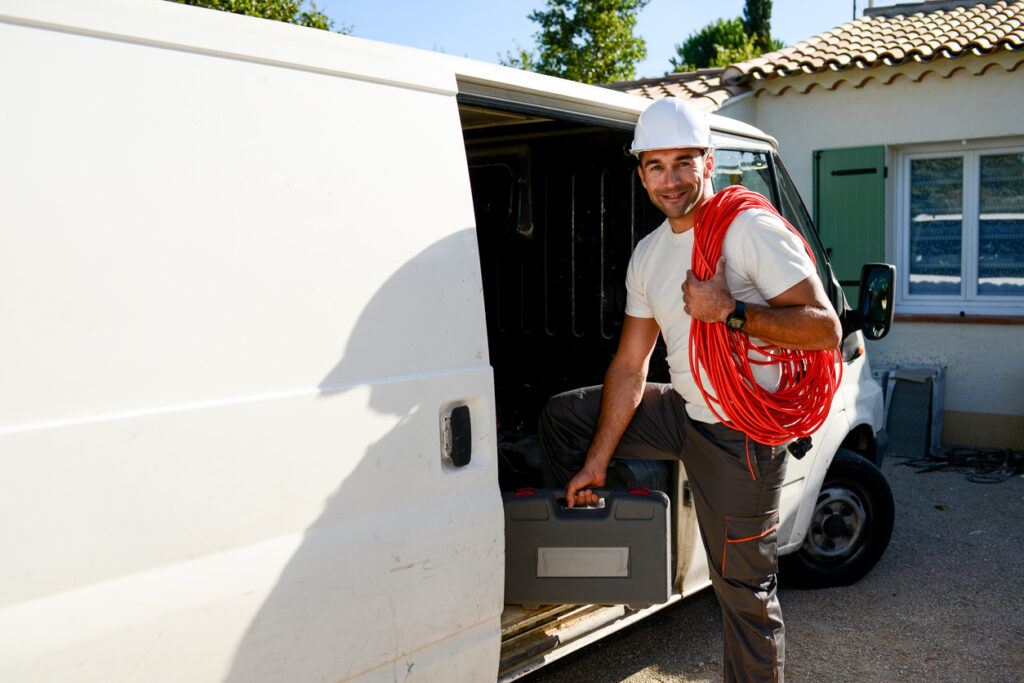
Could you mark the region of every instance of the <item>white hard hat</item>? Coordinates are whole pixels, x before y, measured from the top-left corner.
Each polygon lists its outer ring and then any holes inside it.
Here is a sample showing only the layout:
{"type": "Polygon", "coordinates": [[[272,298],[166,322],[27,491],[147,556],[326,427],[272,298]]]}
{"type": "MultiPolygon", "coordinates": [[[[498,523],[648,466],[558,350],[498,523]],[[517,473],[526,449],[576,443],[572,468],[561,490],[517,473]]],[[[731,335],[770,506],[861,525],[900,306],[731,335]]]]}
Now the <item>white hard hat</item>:
{"type": "Polygon", "coordinates": [[[630,153],[638,156],[641,151],[660,149],[693,148],[712,148],[710,127],[705,113],[690,102],[674,97],[668,97],[653,102],[641,115],[636,125],[630,153]]]}

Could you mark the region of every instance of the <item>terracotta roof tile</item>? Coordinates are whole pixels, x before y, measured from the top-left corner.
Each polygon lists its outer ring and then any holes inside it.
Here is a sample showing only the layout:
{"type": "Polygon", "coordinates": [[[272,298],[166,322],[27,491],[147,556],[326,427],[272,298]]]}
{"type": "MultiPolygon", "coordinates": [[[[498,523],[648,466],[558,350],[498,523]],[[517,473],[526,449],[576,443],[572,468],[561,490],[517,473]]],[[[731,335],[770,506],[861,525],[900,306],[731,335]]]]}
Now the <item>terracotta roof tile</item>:
{"type": "Polygon", "coordinates": [[[966,55],[985,55],[1001,50],[1018,50],[1024,48],[1024,0],[1001,0],[993,2],[951,1],[911,3],[866,10],[865,16],[790,47],[728,67],[723,76],[727,82],[745,82],[775,78],[798,74],[850,68],[869,69],[879,65],[895,66],[909,61],[926,62],[940,58],[951,59],[966,55]]]}
{"type": "Polygon", "coordinates": [[[999,52],[1024,50],[1024,0],[979,1],[975,0],[942,0],[902,4],[865,10],[864,16],[789,47],[722,69],[705,69],[693,72],[669,74],[663,77],[611,84],[607,87],[655,99],[671,96],[686,97],[712,112],[730,98],[753,90],[749,83],[804,74],[869,69],[880,66],[893,67],[908,63],[926,63],[941,59],[954,59],[964,56],[984,56],[999,52]]]}
{"type": "Polygon", "coordinates": [[[742,84],[726,84],[721,81],[722,68],[712,68],[690,72],[669,74],[665,76],[610,84],[605,87],[656,100],[674,96],[692,100],[703,109],[710,112],[716,110],[727,100],[753,90],[750,86],[742,84]]]}

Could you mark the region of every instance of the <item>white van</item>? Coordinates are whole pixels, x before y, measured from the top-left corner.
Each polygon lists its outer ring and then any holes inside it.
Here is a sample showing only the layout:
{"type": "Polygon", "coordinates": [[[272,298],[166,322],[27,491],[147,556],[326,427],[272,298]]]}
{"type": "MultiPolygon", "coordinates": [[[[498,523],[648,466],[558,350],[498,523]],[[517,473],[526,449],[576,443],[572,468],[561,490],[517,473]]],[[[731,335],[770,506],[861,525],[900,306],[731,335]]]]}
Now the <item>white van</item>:
{"type": "MultiPolygon", "coordinates": [[[[530,440],[542,400],[560,390],[601,381],[622,321],[624,268],[635,242],[660,222],[623,150],[646,99],[497,66],[156,0],[0,0],[0,549],[0,681],[471,681],[512,679],[665,606],[504,606],[503,491],[537,480],[530,440]]],[[[717,185],[740,182],[769,196],[809,241],[845,326],[843,386],[807,457],[791,460],[782,502],[783,577],[813,586],[850,582],[867,572],[885,549],[892,523],[892,498],[876,466],[883,450],[881,393],[871,376],[861,329],[880,337],[891,321],[890,271],[871,268],[857,312],[849,310],[771,137],[749,126],[715,116],[717,185]]],[[[684,471],[668,471],[673,526],[674,602],[709,585],[684,471]]]]}

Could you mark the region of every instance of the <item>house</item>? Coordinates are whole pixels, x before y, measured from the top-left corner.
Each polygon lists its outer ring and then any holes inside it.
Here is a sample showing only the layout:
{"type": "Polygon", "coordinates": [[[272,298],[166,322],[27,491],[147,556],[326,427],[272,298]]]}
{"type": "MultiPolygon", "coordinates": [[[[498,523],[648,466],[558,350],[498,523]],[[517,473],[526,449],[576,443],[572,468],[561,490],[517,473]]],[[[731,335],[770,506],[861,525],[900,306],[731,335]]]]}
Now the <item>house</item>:
{"type": "Polygon", "coordinates": [[[656,99],[669,96],[688,97],[709,111],[751,123],[776,136],[790,172],[805,199],[849,299],[863,262],[883,261],[897,264],[896,323],[888,336],[870,347],[875,365],[919,364],[945,367],[943,443],[1021,449],[1024,445],[1024,286],[1024,0],[920,2],[868,9],[860,18],[795,45],[725,68],[613,84],[609,87],[656,99]]]}

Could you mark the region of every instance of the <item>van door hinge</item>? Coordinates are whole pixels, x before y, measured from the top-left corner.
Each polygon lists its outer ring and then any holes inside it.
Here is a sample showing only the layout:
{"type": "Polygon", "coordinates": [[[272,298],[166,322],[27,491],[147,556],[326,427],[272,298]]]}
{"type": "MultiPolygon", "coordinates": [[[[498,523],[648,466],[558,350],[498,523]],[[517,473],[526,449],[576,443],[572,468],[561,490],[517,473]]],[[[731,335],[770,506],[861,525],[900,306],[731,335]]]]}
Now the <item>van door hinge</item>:
{"type": "Polygon", "coordinates": [[[468,406],[460,405],[452,409],[450,413],[442,416],[442,453],[445,460],[455,467],[463,467],[469,463],[471,459],[472,438],[470,412],[468,406]]]}

